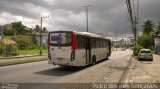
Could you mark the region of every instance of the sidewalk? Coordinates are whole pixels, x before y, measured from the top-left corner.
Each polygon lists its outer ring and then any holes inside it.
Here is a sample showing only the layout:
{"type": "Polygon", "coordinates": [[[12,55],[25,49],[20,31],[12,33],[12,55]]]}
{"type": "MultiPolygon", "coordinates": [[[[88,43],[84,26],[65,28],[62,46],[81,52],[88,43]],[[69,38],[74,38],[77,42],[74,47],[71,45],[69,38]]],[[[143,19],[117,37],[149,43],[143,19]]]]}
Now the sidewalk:
{"type": "Polygon", "coordinates": [[[48,59],[47,55],[41,55],[43,56],[35,55],[28,55],[26,56],[21,56],[7,57],[0,57],[0,67],[3,66],[13,65],[27,63],[33,62],[44,61],[48,59]]]}
{"type": "Polygon", "coordinates": [[[160,65],[159,67],[160,63],[160,55],[153,54],[153,61],[139,61],[135,60],[135,62],[133,64],[133,68],[131,68],[131,72],[129,73],[128,80],[127,79],[128,83],[160,83],[160,65]]]}
{"type": "Polygon", "coordinates": [[[113,48],[110,50],[115,51],[122,51],[127,49],[124,48],[113,48]]]}
{"type": "MultiPolygon", "coordinates": [[[[27,58],[32,57],[41,56],[37,54],[38,55],[24,55],[12,56],[7,57],[1,56],[0,55],[0,60],[3,59],[12,59],[23,58],[27,58]]],[[[46,55],[41,55],[44,56],[46,55]]]]}

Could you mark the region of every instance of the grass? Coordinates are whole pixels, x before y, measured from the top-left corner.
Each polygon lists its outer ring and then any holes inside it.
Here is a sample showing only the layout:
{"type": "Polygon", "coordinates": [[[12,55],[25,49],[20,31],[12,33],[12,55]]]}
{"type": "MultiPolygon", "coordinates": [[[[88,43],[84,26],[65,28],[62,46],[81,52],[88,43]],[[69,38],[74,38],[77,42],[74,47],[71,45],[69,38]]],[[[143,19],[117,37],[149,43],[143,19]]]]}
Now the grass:
{"type": "MultiPolygon", "coordinates": [[[[17,53],[21,55],[35,55],[39,54],[40,51],[37,47],[36,49],[28,50],[17,50],[17,53]]],[[[47,54],[48,53],[48,49],[42,49],[42,54],[47,54]]]]}
{"type": "Polygon", "coordinates": [[[21,59],[12,59],[14,60],[10,59],[1,59],[0,62],[0,66],[4,66],[13,65],[27,63],[36,62],[40,61],[44,61],[48,59],[47,56],[40,56],[38,57],[25,58],[21,59]]]}

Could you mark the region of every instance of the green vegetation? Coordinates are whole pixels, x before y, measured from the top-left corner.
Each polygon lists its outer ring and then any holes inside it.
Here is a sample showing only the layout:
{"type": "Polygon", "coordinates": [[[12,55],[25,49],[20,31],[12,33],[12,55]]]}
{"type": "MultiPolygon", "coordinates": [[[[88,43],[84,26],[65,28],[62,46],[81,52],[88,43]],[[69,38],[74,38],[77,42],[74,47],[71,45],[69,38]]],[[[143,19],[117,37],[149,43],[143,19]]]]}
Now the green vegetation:
{"type": "MultiPolygon", "coordinates": [[[[8,38],[6,39],[11,39],[15,41],[17,44],[15,45],[11,45],[12,50],[11,48],[11,54],[7,55],[9,54],[6,54],[5,48],[5,44],[1,42],[0,45],[0,56],[9,56],[13,55],[11,56],[22,55],[38,55],[39,53],[39,48],[36,44],[35,46],[34,40],[32,36],[24,35],[19,35],[15,37],[13,36],[8,36],[4,39],[8,38]]],[[[42,52],[43,54],[47,54],[48,53],[48,49],[46,48],[42,48],[42,52]]]]}
{"type": "Polygon", "coordinates": [[[156,36],[160,35],[160,21],[157,26],[154,28],[156,28],[153,35],[156,36]]]}
{"type": "Polygon", "coordinates": [[[154,37],[151,35],[143,34],[139,37],[138,42],[138,44],[144,47],[145,48],[153,49],[152,46],[154,46],[154,37]]]}
{"type": "MultiPolygon", "coordinates": [[[[35,28],[30,28],[24,25],[23,25],[21,21],[17,21],[19,22],[14,22],[7,24],[3,26],[4,30],[4,35],[7,36],[21,35],[27,35],[29,33],[40,32],[41,30],[40,26],[39,25],[35,25],[35,28]]],[[[42,31],[43,33],[48,32],[46,27],[43,27],[42,31]]]]}
{"type": "Polygon", "coordinates": [[[154,35],[156,31],[157,30],[154,30],[155,25],[154,24],[151,20],[148,20],[144,22],[144,25],[142,25],[143,29],[143,33],[139,38],[137,43],[134,48],[133,52],[134,56],[137,56],[140,49],[145,48],[147,48],[153,50],[154,48],[154,35]]]}
{"type": "Polygon", "coordinates": [[[0,54],[3,54],[4,52],[4,48],[3,44],[0,43],[0,54]]]}
{"type": "MultiPolygon", "coordinates": [[[[17,53],[23,55],[37,55],[38,54],[39,55],[40,50],[37,48],[29,50],[17,50],[17,53]]],[[[49,53],[48,52],[48,49],[44,48],[46,49],[42,49],[42,53],[45,54],[49,53]]]]}
{"type": "Polygon", "coordinates": [[[142,24],[143,30],[143,34],[152,35],[154,31],[153,27],[154,29],[154,24],[151,20],[147,20],[146,23],[145,21],[143,26],[142,24]]]}
{"type": "MultiPolygon", "coordinates": [[[[6,56],[8,55],[5,50],[5,46],[7,45],[11,45],[12,47],[12,51],[9,56],[22,55],[34,55],[39,54],[39,45],[37,45],[37,41],[38,43],[36,36],[37,38],[37,32],[38,34],[41,30],[42,33],[46,33],[47,32],[47,28],[45,27],[43,27],[42,31],[39,25],[35,25],[35,27],[34,28],[30,28],[24,25],[23,24],[21,21],[17,21],[19,22],[15,22],[9,23],[5,25],[3,25],[4,33],[4,38],[7,40],[3,41],[2,45],[0,42],[0,55],[2,56],[6,56]],[[12,43],[8,42],[7,41],[11,40],[17,45],[10,44],[12,43]]],[[[47,49],[45,48],[41,50],[43,51],[42,52],[46,54],[47,53],[47,49]]]]}
{"type": "Polygon", "coordinates": [[[35,47],[34,41],[33,40],[33,36],[25,35],[19,35],[15,37],[13,36],[11,39],[13,40],[17,43],[18,49],[22,50],[29,49],[34,49],[35,47]]]}
{"type": "Polygon", "coordinates": [[[143,46],[139,45],[136,45],[133,50],[134,50],[133,53],[134,56],[137,56],[141,48],[142,50],[143,46]]]}
{"type": "Polygon", "coordinates": [[[23,35],[27,33],[28,31],[29,33],[29,31],[26,26],[23,25],[21,21],[17,22],[12,22],[11,24],[7,24],[3,26],[4,30],[4,35],[9,36],[16,35],[14,34],[19,35],[23,35]]]}

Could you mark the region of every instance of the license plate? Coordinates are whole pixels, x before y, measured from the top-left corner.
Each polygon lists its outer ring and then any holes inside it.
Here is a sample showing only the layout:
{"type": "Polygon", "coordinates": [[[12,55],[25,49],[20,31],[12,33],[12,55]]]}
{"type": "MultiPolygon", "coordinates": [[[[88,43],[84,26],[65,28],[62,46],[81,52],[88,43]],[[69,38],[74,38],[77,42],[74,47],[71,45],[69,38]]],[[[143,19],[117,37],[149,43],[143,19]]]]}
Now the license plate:
{"type": "Polygon", "coordinates": [[[59,61],[62,61],[64,59],[62,58],[58,58],[59,61]]]}

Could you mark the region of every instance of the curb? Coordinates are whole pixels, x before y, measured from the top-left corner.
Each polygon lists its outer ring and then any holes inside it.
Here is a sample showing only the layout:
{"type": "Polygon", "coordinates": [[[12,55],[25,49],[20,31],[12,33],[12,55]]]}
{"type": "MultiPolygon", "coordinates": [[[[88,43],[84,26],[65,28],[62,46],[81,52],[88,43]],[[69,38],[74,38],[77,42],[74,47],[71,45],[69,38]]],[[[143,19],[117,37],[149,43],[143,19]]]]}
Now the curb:
{"type": "Polygon", "coordinates": [[[26,58],[39,56],[48,56],[46,55],[32,55],[30,56],[18,56],[6,57],[0,57],[0,59],[9,59],[22,58],[26,58]]]}

